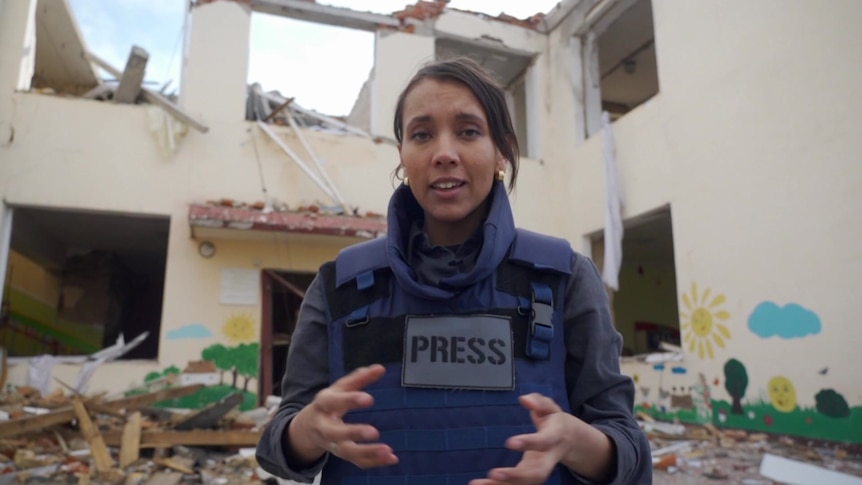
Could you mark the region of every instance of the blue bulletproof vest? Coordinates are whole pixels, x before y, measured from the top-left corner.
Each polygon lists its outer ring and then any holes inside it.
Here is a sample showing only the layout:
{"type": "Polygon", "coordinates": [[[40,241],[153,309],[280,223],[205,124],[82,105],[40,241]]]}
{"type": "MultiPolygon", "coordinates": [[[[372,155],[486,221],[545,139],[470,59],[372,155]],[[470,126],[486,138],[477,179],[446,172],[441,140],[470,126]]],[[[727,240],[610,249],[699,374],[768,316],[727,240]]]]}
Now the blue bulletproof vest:
{"type": "MultiPolygon", "coordinates": [[[[379,363],[387,369],[383,378],[365,389],[375,398],[373,407],[351,411],[344,421],[374,425],[381,433],[380,441],[388,444],[399,458],[398,465],[365,470],[332,456],[323,470],[322,485],[411,485],[464,484],[475,478],[485,477],[491,468],[515,466],[523,454],[505,449],[504,442],[512,436],[536,431],[526,410],[516,401],[519,395],[536,392],[554,399],[565,411],[569,411],[564,372],[566,353],[563,334],[564,289],[571,270],[572,252],[567,241],[513,228],[507,200],[498,188],[485,230],[485,245],[500,231],[510,243],[502,248],[483,248],[487,252],[499,252],[499,259],[488,275],[465,287],[418,288],[406,272],[397,242],[378,239],[346,248],[336,259],[320,268],[330,314],[328,327],[330,378],[331,382],[361,366],[379,363]],[[508,319],[512,341],[514,384],[510,390],[500,390],[409,387],[402,384],[407,323],[409,317],[436,316],[465,316],[486,315],[508,319]]],[[[546,484],[576,483],[574,477],[559,465],[546,484]]]]}

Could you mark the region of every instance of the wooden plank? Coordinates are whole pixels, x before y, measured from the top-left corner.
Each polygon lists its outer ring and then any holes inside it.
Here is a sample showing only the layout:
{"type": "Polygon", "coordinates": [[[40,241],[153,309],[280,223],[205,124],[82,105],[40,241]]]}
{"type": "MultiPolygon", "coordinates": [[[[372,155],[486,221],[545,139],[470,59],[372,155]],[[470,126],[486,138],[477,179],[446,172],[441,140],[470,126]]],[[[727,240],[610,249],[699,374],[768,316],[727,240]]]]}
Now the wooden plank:
{"type": "Polygon", "coordinates": [[[208,406],[202,410],[184,419],[173,427],[176,430],[181,431],[212,428],[217,422],[231,410],[242,403],[243,397],[241,393],[235,392],[208,406]]]}
{"type": "MultiPolygon", "coordinates": [[[[143,87],[141,93],[148,102],[159,105],[174,116],[202,133],[208,132],[209,128],[185,113],[181,108],[159,93],[143,87]]],[[[112,76],[119,78],[123,75],[121,72],[102,59],[92,53],[88,53],[87,56],[90,60],[112,76]]]]}
{"type": "Polygon", "coordinates": [[[149,55],[145,50],[137,46],[132,46],[127,62],[114,96],[114,103],[134,104],[141,91],[146,67],[149,55]]]}
{"type": "Polygon", "coordinates": [[[184,474],[191,475],[195,473],[192,468],[193,464],[179,458],[167,458],[165,459],[155,459],[154,462],[159,465],[182,473],[184,474]]]}
{"type": "MultiPolygon", "coordinates": [[[[75,411],[70,405],[42,415],[32,416],[0,423],[0,439],[41,430],[48,427],[67,423],[75,419],[75,411]]],[[[177,398],[192,394],[204,387],[201,383],[196,385],[165,389],[152,393],[101,403],[101,407],[113,411],[138,409],[160,401],[177,398]]]]}
{"type": "Polygon", "coordinates": [[[138,460],[140,450],[141,428],[141,412],[134,412],[130,417],[124,428],[123,434],[122,434],[119,460],[121,468],[125,468],[138,460]]]}
{"type": "Polygon", "coordinates": [[[288,106],[293,102],[295,98],[289,98],[266,116],[263,120],[265,122],[269,122],[273,118],[281,111],[288,106]]]}
{"type": "MultiPolygon", "coordinates": [[[[195,430],[191,431],[142,431],[140,444],[141,448],[153,448],[168,447],[176,445],[195,446],[232,446],[249,447],[256,446],[261,436],[262,431],[234,430],[195,430]]],[[[123,435],[118,431],[106,431],[102,436],[108,446],[120,446],[123,435]]]]}
{"type": "Polygon", "coordinates": [[[157,402],[191,395],[205,387],[202,383],[194,385],[164,389],[151,393],[113,400],[101,403],[102,407],[109,410],[118,411],[125,409],[126,411],[135,410],[157,402]]]}
{"type": "Polygon", "coordinates": [[[169,472],[159,472],[154,475],[148,480],[143,485],[177,485],[181,481],[183,476],[181,473],[169,472]]]}
{"type": "Polygon", "coordinates": [[[113,463],[104,441],[98,429],[92,422],[82,401],[76,396],[72,401],[72,405],[83,437],[89,444],[97,472],[108,472],[112,467],[113,463]]]}

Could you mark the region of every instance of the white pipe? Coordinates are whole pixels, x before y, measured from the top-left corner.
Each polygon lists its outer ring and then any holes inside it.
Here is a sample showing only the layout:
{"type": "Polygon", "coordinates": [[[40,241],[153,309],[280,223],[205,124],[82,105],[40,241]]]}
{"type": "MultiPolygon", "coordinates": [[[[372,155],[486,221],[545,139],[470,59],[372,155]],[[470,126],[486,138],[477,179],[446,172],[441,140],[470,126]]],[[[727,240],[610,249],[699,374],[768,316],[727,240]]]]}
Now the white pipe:
{"type": "MultiPolygon", "coordinates": [[[[299,112],[319,120],[325,123],[339,128],[353,134],[371,139],[379,138],[390,143],[395,144],[394,140],[386,137],[375,137],[361,129],[353,126],[331,117],[321,114],[317,112],[300,106],[296,103],[292,103],[287,109],[294,109],[299,112]]],[[[270,93],[262,93],[265,98],[277,103],[284,103],[287,99],[270,93]]]]}
{"type": "Polygon", "coordinates": [[[318,185],[331,200],[338,202],[338,200],[331,191],[317,176],[276,134],[272,132],[268,125],[259,120],[257,122],[259,127],[299,166],[308,177],[318,185]]]}
{"type": "Polygon", "coordinates": [[[297,125],[292,114],[288,110],[287,119],[290,126],[300,139],[301,143],[314,162],[315,162],[321,175],[322,175],[324,180],[331,189],[333,193],[348,215],[352,211],[344,198],[329,176],[321,160],[316,155],[307,141],[305,137],[297,125]]]}

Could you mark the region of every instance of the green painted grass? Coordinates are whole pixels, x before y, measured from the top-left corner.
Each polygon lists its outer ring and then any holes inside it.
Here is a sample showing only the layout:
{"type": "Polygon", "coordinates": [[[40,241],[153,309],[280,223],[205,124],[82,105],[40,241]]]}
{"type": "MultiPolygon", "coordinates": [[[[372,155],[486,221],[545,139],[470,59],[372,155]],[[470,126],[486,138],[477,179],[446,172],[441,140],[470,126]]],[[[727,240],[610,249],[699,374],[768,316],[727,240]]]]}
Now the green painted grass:
{"type": "Polygon", "coordinates": [[[636,405],[634,409],[635,412],[642,412],[658,420],[672,422],[678,421],[683,423],[696,424],[702,424],[704,421],[698,418],[696,409],[685,409],[672,412],[662,412],[659,410],[652,407],[647,408],[641,405],[636,405]]]}
{"type": "Polygon", "coordinates": [[[743,403],[744,415],[731,414],[731,403],[713,400],[713,424],[719,427],[743,429],[751,431],[774,433],[813,439],[856,444],[862,444],[862,406],[850,407],[850,416],[845,418],[833,418],[822,414],[812,408],[797,408],[789,413],[778,412],[770,403],[761,401],[743,403]]]}
{"type": "MultiPolygon", "coordinates": [[[[216,402],[232,393],[239,392],[243,394],[243,400],[239,407],[240,411],[246,411],[257,407],[257,398],[255,394],[228,386],[224,385],[218,385],[203,388],[191,395],[183,397],[159,402],[153,405],[153,407],[166,408],[191,409],[201,409],[211,404],[216,402]]],[[[130,395],[146,393],[148,391],[142,390],[134,390],[126,394],[130,395]]]]}

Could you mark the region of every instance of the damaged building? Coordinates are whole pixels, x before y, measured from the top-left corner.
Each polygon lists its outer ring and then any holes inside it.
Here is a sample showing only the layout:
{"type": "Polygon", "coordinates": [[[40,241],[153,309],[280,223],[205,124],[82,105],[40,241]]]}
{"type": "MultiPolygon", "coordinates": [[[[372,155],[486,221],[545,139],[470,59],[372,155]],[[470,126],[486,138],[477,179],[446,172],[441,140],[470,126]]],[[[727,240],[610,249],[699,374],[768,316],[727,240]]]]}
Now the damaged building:
{"type": "Polygon", "coordinates": [[[276,393],[299,304],[318,267],[345,246],[386,233],[384,214],[399,157],[391,133],[394,106],[401,88],[423,62],[458,55],[470,56],[492,70],[505,88],[522,150],[520,181],[512,197],[517,225],[566,238],[601,267],[619,265],[618,281],[609,288],[615,324],[625,339],[622,369],[636,381],[636,410],[656,419],[862,445],[862,386],[856,372],[859,304],[849,292],[860,284],[862,172],[856,160],[862,149],[856,117],[862,106],[857,87],[862,50],[858,27],[862,4],[846,0],[815,8],[802,2],[670,2],[659,0],[564,0],[550,11],[525,20],[450,9],[442,2],[420,2],[387,16],[298,0],[197,1],[189,10],[179,95],[171,98],[142,84],[148,53],[133,48],[125,66],[112,66],[86,47],[65,0],[1,0],[0,12],[0,275],[4,275],[1,343],[9,357],[8,383],[27,384],[37,355],[57,358],[42,365],[44,391],[79,379],[83,364],[61,357],[89,355],[143,336],[134,347],[96,367],[84,387],[121,393],[140,389],[172,372],[185,383],[206,383],[214,400],[239,389],[251,407],[276,393]],[[375,35],[374,67],[349,116],[337,119],[296,104],[290,96],[247,81],[251,16],[255,12],[368,31],[375,35]],[[105,83],[97,68],[115,79],[105,83]]]}

